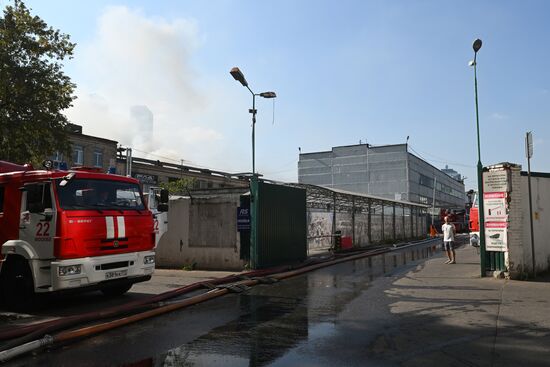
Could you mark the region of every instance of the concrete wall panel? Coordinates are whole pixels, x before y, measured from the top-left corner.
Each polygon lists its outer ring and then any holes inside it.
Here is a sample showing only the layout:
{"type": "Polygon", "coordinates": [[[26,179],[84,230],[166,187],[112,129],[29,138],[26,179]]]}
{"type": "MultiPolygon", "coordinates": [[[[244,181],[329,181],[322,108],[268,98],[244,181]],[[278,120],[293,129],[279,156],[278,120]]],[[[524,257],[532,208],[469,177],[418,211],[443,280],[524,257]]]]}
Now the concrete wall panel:
{"type": "Polygon", "coordinates": [[[171,199],[168,217],[168,231],[161,239],[157,248],[157,266],[179,268],[193,265],[197,268],[202,269],[231,270],[242,270],[245,264],[239,257],[240,240],[236,226],[236,213],[239,202],[239,195],[230,195],[204,199],[193,199],[185,198],[171,199]]]}
{"type": "MultiPolygon", "coordinates": [[[[544,177],[531,177],[533,221],[534,242],[537,273],[550,270],[550,244],[549,240],[550,236],[550,178],[544,177]]],[[[523,254],[524,263],[529,272],[532,268],[532,257],[529,214],[528,180],[526,176],[521,176],[521,193],[522,211],[521,215],[523,254]]]]}

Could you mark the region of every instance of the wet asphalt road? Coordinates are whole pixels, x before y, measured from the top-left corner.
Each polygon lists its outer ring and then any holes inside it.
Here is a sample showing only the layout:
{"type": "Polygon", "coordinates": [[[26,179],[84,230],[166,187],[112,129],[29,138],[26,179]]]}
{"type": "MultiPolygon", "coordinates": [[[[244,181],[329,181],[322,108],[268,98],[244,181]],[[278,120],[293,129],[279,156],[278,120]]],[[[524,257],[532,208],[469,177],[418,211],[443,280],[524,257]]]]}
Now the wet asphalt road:
{"type": "MultiPolygon", "coordinates": [[[[185,309],[101,334],[94,337],[44,351],[9,362],[9,366],[222,366],[363,366],[377,347],[375,340],[393,316],[387,304],[392,300],[384,295],[390,283],[410,271],[422,267],[424,260],[433,254],[425,248],[409,249],[357,260],[321,269],[271,285],[259,285],[242,294],[231,294],[185,309]]],[[[140,297],[131,294],[128,299],[140,297]]]]}

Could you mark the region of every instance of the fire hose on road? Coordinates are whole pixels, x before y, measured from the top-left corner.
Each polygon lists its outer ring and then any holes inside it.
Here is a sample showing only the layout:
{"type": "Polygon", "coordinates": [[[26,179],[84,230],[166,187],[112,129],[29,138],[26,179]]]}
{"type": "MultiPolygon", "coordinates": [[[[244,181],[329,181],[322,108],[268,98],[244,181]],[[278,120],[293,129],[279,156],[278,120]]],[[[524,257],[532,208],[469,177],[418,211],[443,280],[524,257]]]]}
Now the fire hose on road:
{"type": "MultiPolygon", "coordinates": [[[[345,262],[382,254],[404,248],[402,247],[377,249],[334,259],[330,259],[311,264],[307,264],[296,269],[291,270],[287,267],[254,271],[239,275],[233,275],[208,282],[201,282],[190,285],[143,300],[135,301],[125,305],[98,312],[94,312],[63,319],[53,320],[0,333],[0,338],[20,337],[7,344],[0,353],[0,362],[4,362],[27,353],[46,347],[62,343],[66,343],[113,329],[190,306],[237,291],[242,291],[259,284],[275,282],[299,275],[322,268],[345,262]],[[214,288],[204,293],[181,300],[170,302],[164,300],[206,287],[214,288]],[[120,316],[125,314],[128,316],[73,330],[65,330],[82,323],[120,316]],[[58,332],[52,335],[47,333],[58,332]],[[136,311],[140,313],[129,314],[136,311]]],[[[412,245],[435,243],[434,240],[426,240],[412,245]]]]}

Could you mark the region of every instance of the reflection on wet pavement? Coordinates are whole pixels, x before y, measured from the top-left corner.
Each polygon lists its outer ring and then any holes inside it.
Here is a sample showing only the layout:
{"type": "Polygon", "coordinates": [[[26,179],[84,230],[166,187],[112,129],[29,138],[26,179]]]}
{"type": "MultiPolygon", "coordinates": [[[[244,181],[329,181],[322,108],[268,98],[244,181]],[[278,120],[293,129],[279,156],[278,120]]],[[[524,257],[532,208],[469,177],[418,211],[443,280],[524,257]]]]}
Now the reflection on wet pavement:
{"type": "Polygon", "coordinates": [[[386,280],[393,281],[394,277],[423,266],[423,259],[432,256],[432,248],[427,245],[418,249],[408,248],[324,268],[270,285],[259,285],[244,293],[227,295],[192,307],[100,334],[92,338],[42,351],[10,362],[9,366],[113,366],[136,367],[159,366],[243,366],[290,365],[303,366],[362,365],[362,359],[368,351],[365,346],[371,342],[372,327],[388,317],[389,308],[384,299],[388,297],[386,280]],[[370,321],[366,326],[366,315],[370,321]]]}
{"type": "MultiPolygon", "coordinates": [[[[388,274],[408,263],[433,255],[430,247],[415,250],[410,249],[362,259],[319,270],[269,286],[257,286],[245,294],[241,294],[238,299],[240,314],[235,320],[214,329],[191,342],[170,350],[166,353],[155,358],[155,366],[199,366],[224,365],[224,367],[241,366],[263,366],[273,364],[304,364],[306,360],[302,361],[291,351],[305,344],[321,343],[324,338],[330,337],[340,332],[338,316],[349,304],[368,288],[373,280],[388,274]]],[[[314,356],[308,356],[307,364],[315,365],[314,356]]]]}

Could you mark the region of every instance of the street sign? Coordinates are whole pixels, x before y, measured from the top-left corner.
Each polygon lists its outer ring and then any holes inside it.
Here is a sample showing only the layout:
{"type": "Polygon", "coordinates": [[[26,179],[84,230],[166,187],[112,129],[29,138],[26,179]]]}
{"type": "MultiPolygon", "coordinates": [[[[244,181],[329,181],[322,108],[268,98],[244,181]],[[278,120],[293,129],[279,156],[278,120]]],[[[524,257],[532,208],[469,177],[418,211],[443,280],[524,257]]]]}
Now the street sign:
{"type": "Polygon", "coordinates": [[[250,209],[245,207],[238,207],[237,210],[237,230],[239,231],[246,230],[250,230],[250,209]]]}
{"type": "Polygon", "coordinates": [[[525,146],[526,152],[526,156],[528,159],[532,157],[533,155],[533,145],[532,132],[528,132],[526,133],[525,146]]]}

